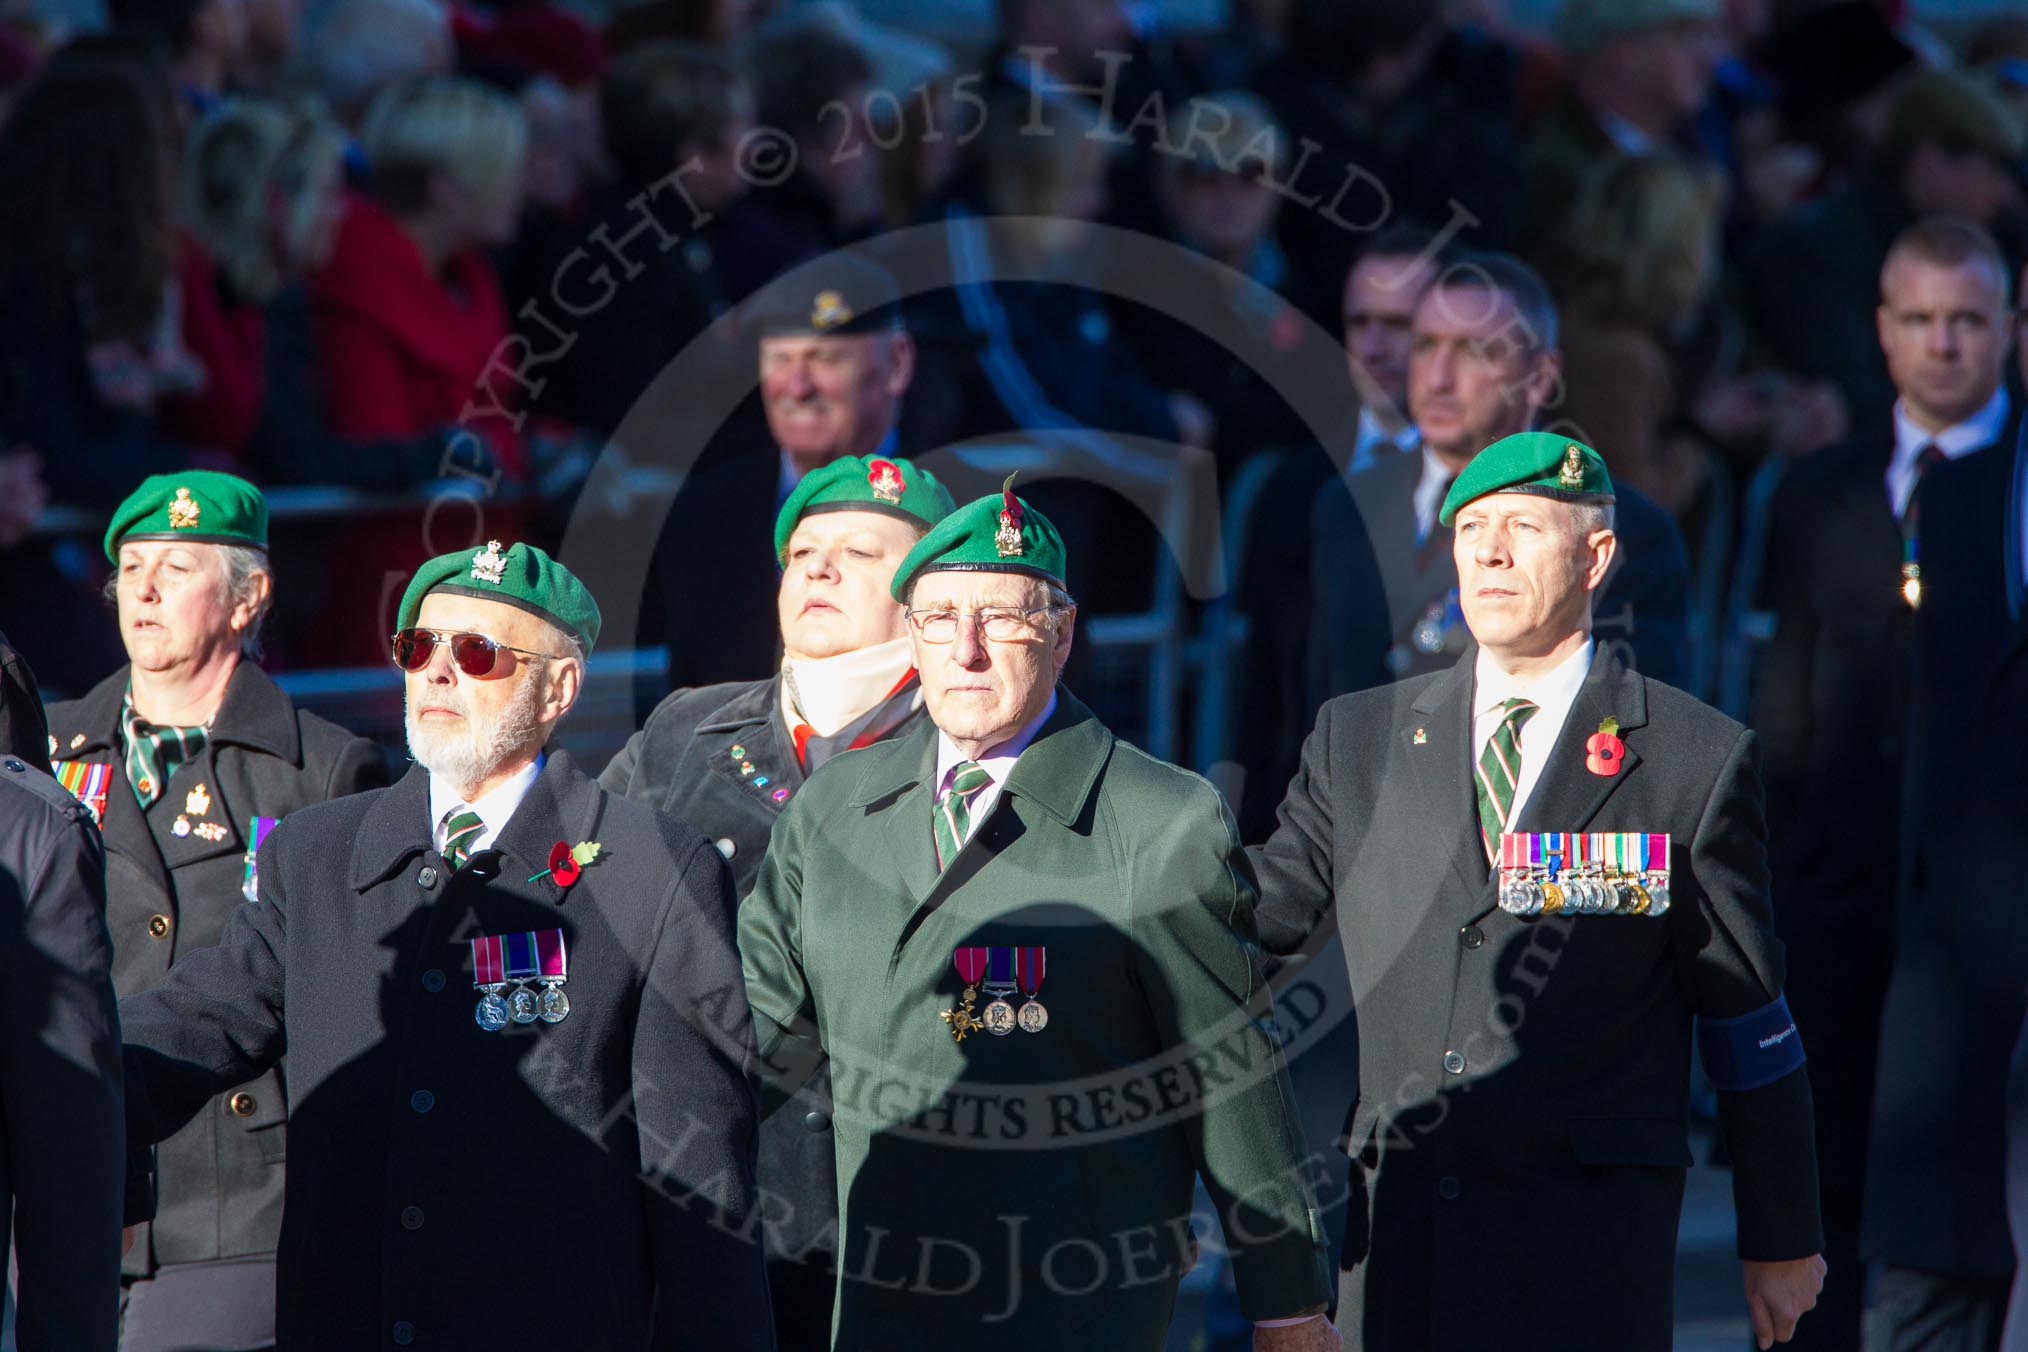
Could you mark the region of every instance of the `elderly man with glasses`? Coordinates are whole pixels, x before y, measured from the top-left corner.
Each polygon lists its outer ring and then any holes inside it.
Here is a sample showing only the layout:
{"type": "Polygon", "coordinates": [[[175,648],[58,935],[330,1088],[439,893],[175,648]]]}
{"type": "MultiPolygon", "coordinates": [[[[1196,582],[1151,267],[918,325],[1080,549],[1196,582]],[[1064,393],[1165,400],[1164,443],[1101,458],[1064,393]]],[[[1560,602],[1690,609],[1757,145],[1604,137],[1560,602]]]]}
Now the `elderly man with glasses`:
{"type": "Polygon", "coordinates": [[[1257,1348],[1337,1348],[1326,1305],[1325,1246],[1254,940],[1254,878],[1224,803],[1209,783],[1120,742],[1057,681],[1072,644],[1075,606],[1063,590],[1064,550],[1056,529],[1009,488],[947,516],[899,564],[891,594],[904,603],[929,720],[904,734],[835,758],[789,802],[740,917],[740,943],[766,1077],[787,1086],[822,1052],[830,1056],[839,1185],[841,1276],[833,1333],[835,1347],[922,1347],[957,1329],[971,1348],[1101,1347],[1146,1352],[1161,1347],[1192,1247],[1192,1183],[1201,1175],[1217,1208],[1257,1348]]]}
{"type": "Polygon", "coordinates": [[[733,942],[733,897],[723,858],[696,832],[597,786],[550,739],[579,696],[600,612],[577,578],[537,548],[497,542],[426,562],[403,595],[392,655],[405,673],[408,743],[418,766],[395,786],[297,812],[275,828],[259,849],[257,899],[237,909],[219,946],[182,961],[163,985],[122,1005],[130,1142],[160,1139],[220,1094],[288,1060],[293,1158],[279,1243],[277,1331],[284,1348],[475,1347],[546,1341],[595,1352],[655,1346],[772,1347],[763,1257],[753,1234],[756,1092],[751,1034],[733,942]]]}

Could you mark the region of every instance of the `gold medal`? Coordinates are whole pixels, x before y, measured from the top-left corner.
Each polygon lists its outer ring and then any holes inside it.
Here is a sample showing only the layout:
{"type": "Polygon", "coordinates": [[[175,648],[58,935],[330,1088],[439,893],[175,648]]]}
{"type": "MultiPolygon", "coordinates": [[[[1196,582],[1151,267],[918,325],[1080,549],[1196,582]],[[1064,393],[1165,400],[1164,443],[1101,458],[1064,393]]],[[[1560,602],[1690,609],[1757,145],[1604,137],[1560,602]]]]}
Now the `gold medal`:
{"type": "Polygon", "coordinates": [[[1541,885],[1543,898],[1541,910],[1543,914],[1553,914],[1562,910],[1565,903],[1565,894],[1563,888],[1555,882],[1545,882],[1541,885]]]}

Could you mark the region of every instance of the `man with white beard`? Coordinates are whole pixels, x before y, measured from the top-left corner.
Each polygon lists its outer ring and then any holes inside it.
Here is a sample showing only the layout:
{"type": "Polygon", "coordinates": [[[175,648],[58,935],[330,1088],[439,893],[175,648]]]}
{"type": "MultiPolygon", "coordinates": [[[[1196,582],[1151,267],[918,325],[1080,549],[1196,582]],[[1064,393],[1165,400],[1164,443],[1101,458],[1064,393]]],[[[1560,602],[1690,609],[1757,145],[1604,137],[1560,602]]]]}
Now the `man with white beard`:
{"type": "Polygon", "coordinates": [[[722,857],[695,831],[602,789],[549,740],[579,695],[600,612],[577,578],[536,547],[495,542],[425,563],[403,596],[391,654],[406,675],[407,739],[417,766],[395,786],[295,812],[259,848],[258,898],[235,914],[219,947],[180,962],[162,986],[123,1004],[130,1141],[159,1140],[218,1094],[287,1059],[292,1150],[278,1263],[278,1343],[292,1349],[491,1346],[533,1340],[597,1352],[653,1346],[742,1349],[774,1346],[762,1252],[755,1235],[753,1040],[733,936],[735,903],[722,857]]]}

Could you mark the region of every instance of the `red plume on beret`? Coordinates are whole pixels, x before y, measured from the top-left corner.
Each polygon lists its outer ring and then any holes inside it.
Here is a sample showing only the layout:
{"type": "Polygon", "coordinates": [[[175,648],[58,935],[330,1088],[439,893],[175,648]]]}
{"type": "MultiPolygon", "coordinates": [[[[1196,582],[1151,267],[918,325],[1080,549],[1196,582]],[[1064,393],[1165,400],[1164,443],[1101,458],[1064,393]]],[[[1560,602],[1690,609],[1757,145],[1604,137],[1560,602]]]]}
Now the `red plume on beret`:
{"type": "Polygon", "coordinates": [[[1015,474],[1010,473],[1003,484],[1003,494],[1002,519],[1018,530],[1022,523],[1022,507],[1012,490],[1015,474]]]}

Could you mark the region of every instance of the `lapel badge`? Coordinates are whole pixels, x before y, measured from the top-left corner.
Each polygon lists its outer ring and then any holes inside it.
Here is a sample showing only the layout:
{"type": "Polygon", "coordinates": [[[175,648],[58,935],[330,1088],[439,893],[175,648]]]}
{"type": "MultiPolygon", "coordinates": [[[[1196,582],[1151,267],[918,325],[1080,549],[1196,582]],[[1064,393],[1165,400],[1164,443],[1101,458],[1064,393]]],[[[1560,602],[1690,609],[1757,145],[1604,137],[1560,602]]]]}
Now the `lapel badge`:
{"type": "MultiPolygon", "coordinates": [[[[70,749],[74,750],[82,746],[86,739],[86,735],[80,731],[72,737],[69,743],[70,749]]],[[[52,738],[52,751],[54,748],[54,738],[52,738]]]]}
{"type": "Polygon", "coordinates": [[[218,843],[226,838],[226,830],[221,824],[213,822],[200,822],[194,828],[196,834],[202,839],[211,843],[218,843]]]}
{"type": "Polygon", "coordinates": [[[868,483],[876,499],[890,505],[899,505],[906,488],[905,478],[894,463],[886,459],[875,459],[869,466],[868,483]]]}
{"type": "Polygon", "coordinates": [[[172,835],[178,838],[184,838],[191,834],[192,826],[186,816],[178,816],[173,823],[171,829],[172,835]]]}
{"type": "Polygon", "coordinates": [[[548,868],[528,879],[531,883],[549,876],[558,887],[566,890],[578,880],[584,867],[590,865],[599,857],[602,847],[598,841],[584,841],[574,845],[559,839],[552,846],[547,859],[548,868]]]}
{"type": "Polygon", "coordinates": [[[185,812],[193,816],[202,816],[207,815],[211,804],[207,787],[201,782],[186,795],[185,812]]]}
{"type": "Polygon", "coordinates": [[[1427,744],[1428,740],[1426,729],[1419,727],[1415,731],[1413,737],[1413,744],[1419,746],[1427,744]]]}
{"type": "Polygon", "coordinates": [[[172,529],[186,529],[195,527],[200,523],[201,511],[200,505],[193,499],[187,487],[178,487],[176,491],[175,498],[168,506],[168,522],[172,529]]]}
{"type": "Polygon", "coordinates": [[[1586,742],[1586,768],[1595,775],[1609,777],[1617,775],[1625,755],[1624,742],[1617,736],[1619,725],[1616,718],[1610,716],[1601,721],[1599,728],[1586,742]]]}
{"type": "Polygon", "coordinates": [[[850,323],[856,316],[839,291],[827,289],[818,293],[813,301],[810,318],[812,327],[821,334],[850,323]]]}
{"type": "Polygon", "coordinates": [[[507,561],[500,542],[496,540],[489,540],[484,550],[475,553],[470,576],[476,580],[495,585],[502,583],[507,561]]]}
{"type": "Polygon", "coordinates": [[[1573,443],[1567,445],[1563,462],[1559,474],[1559,483],[1562,488],[1574,491],[1582,489],[1584,481],[1584,469],[1579,446],[1573,443]]]}
{"type": "Polygon", "coordinates": [[[1015,475],[1010,473],[1003,485],[1003,505],[999,515],[999,526],[994,538],[998,555],[1003,558],[1022,556],[1025,550],[1022,534],[1023,508],[1011,490],[1015,475]]]}

